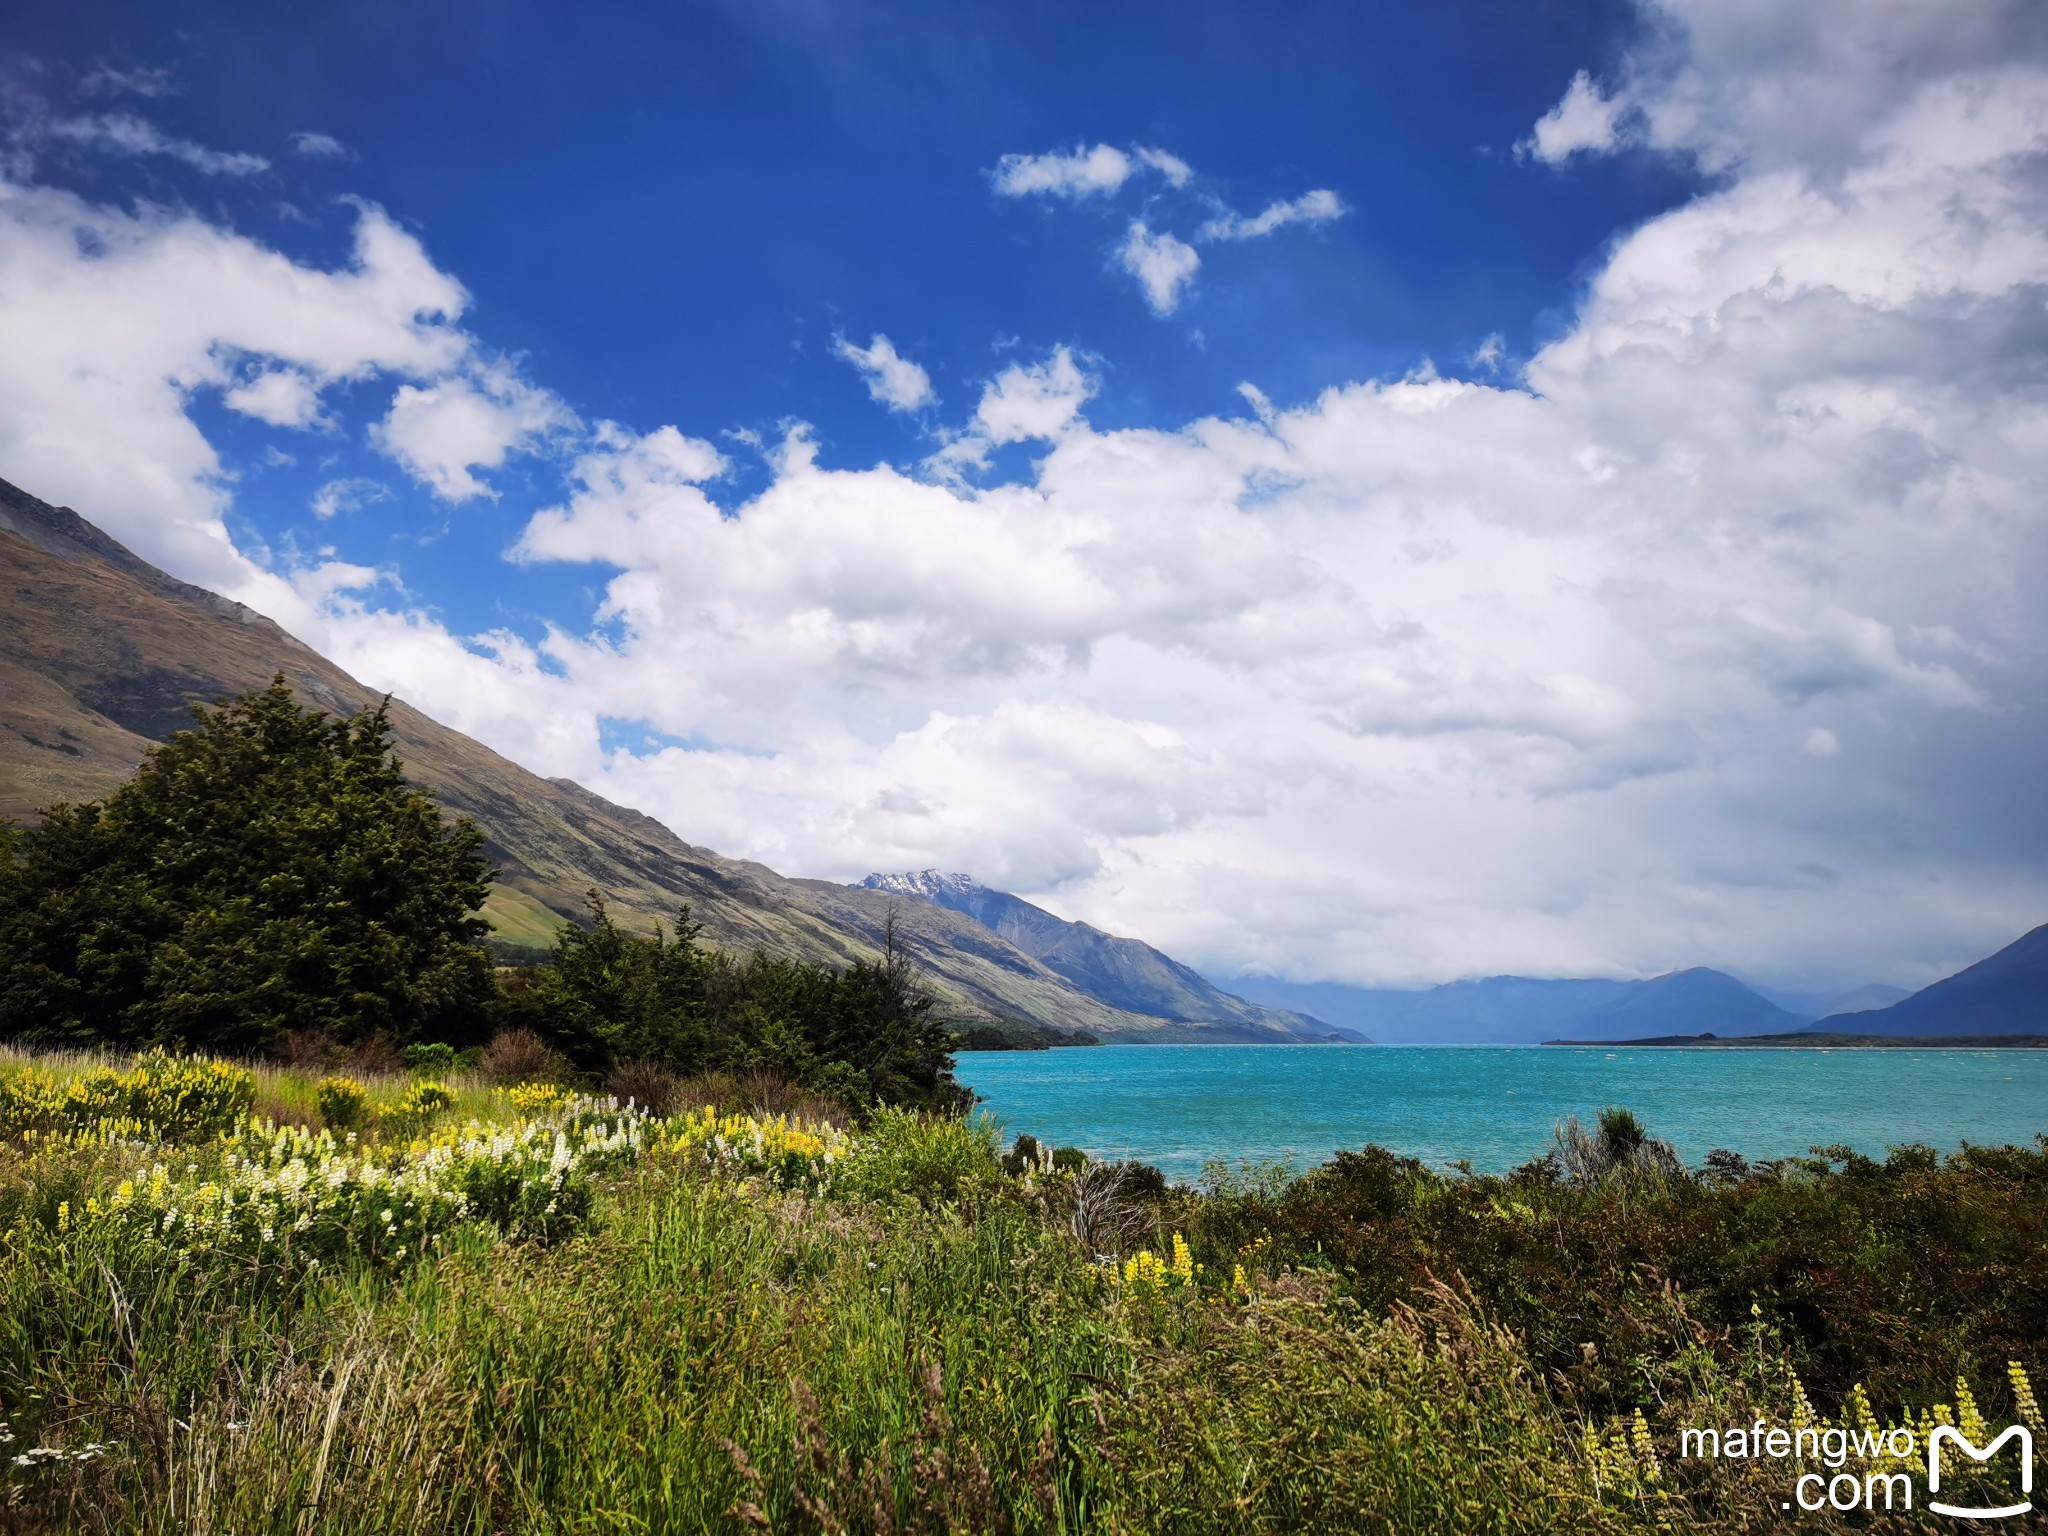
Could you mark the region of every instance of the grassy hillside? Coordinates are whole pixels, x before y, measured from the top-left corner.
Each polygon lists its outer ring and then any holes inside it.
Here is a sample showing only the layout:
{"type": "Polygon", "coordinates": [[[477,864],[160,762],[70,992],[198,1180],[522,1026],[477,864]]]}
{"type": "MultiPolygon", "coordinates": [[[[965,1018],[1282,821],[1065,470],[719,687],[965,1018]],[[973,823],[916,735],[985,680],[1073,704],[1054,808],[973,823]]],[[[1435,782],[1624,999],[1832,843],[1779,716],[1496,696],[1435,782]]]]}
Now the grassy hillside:
{"type": "MultiPolygon", "coordinates": [[[[880,1111],[861,1126],[748,1113],[739,1084],[697,1085],[708,1104],[663,1118],[533,1084],[376,1078],[350,1085],[220,1064],[0,1056],[0,1526],[19,1532],[1415,1532],[1750,1532],[1923,1527],[1781,1510],[1793,1463],[1679,1458],[1680,1427],[1768,1422],[1847,1432],[2039,1419],[2040,1278],[2008,1263],[2038,1243],[2048,1152],[1981,1152],[1960,1160],[1683,1173],[1643,1142],[1567,1136],[1544,1175],[1447,1179],[1373,1150],[1292,1182],[1257,1169],[1217,1174],[1207,1195],[1023,1145],[1004,1159],[984,1126],[880,1111]],[[1755,1300],[1691,1294],[1654,1265],[1661,1241],[1755,1300]],[[1885,1372],[1873,1405],[1840,1368],[1847,1339],[1885,1372]],[[1834,1287],[1816,1334],[1798,1280],[1834,1287]]],[[[1943,1490],[1968,1503],[2007,1497],[2010,1467],[1952,1473],[1943,1490]]],[[[1883,1455],[1847,1459],[1851,1476],[1901,1470],[1883,1455]]]]}
{"type": "Polygon", "coordinates": [[[1094,997],[1120,1008],[1178,1023],[1196,1022],[1212,1027],[1210,1038],[1235,1036],[1246,1041],[1323,1042],[1339,1037],[1328,1024],[1294,1011],[1264,1007],[1223,991],[1189,968],[1142,941],[1110,935],[1087,924],[1067,921],[1011,894],[990,889],[962,876],[929,872],[869,876],[861,883],[866,888],[899,894],[964,914],[1094,997]]]}
{"type": "MultiPolygon", "coordinates": [[[[1123,1038],[1218,1038],[1198,1025],[1174,1024],[1105,1005],[966,917],[933,906],[827,882],[799,880],[686,843],[653,819],[611,803],[566,780],[545,780],[396,700],[391,715],[408,773],[451,811],[477,820],[501,874],[485,913],[510,942],[542,944],[550,927],[583,912],[584,892],[596,886],[619,912],[649,924],[689,901],[709,943],[836,964],[876,957],[888,915],[899,910],[904,944],[930,974],[951,1016],[963,1021],[1011,1019],[1123,1038]]],[[[20,819],[57,800],[102,796],[130,774],[151,743],[188,724],[187,706],[262,687],[281,671],[302,700],[344,715],[375,698],[373,692],[258,614],[154,569],[77,516],[0,482],[0,558],[10,575],[0,593],[0,815],[20,819]]]]}

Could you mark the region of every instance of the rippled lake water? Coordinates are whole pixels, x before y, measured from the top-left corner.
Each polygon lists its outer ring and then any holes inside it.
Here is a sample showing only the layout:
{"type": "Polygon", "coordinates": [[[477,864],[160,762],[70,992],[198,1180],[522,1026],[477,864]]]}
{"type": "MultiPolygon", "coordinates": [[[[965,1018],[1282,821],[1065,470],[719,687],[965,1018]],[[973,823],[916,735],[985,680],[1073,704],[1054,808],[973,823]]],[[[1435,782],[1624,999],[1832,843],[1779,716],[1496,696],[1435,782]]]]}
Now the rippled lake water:
{"type": "Polygon", "coordinates": [[[1518,1047],[1147,1045],[959,1055],[958,1073],[1003,1125],[1006,1139],[1022,1131],[1107,1158],[1138,1158],[1187,1179],[1210,1157],[1290,1160],[1304,1167],[1371,1141],[1438,1166],[1466,1159],[1479,1171],[1503,1172],[1543,1152],[1555,1124],[1570,1112],[1588,1120],[1606,1105],[1627,1106],[1692,1164],[1719,1146],[1759,1159],[1801,1153],[1816,1145],[1844,1144],[1878,1157],[1892,1145],[1921,1142],[1949,1151],[1963,1143],[2026,1143],[2048,1129],[2048,1050],[1667,1049],[1518,1047]]]}

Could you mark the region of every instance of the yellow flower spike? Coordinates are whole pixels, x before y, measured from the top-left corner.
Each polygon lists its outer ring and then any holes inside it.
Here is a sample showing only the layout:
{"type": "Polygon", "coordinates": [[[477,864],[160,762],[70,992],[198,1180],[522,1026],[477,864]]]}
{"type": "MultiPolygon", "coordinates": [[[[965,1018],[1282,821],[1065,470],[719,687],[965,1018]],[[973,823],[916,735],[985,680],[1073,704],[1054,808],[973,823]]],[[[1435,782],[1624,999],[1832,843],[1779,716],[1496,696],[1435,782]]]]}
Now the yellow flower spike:
{"type": "Polygon", "coordinates": [[[2032,1429],[2037,1436],[2048,1434],[2048,1426],[2044,1426],[2040,1407],[2027,1373],[2018,1361],[2008,1361],[2008,1376],[2013,1388],[2016,1407],[2020,1419],[2032,1429]]]}
{"type": "Polygon", "coordinates": [[[1966,1382],[1960,1377],[1956,1381],[1957,1393],[1957,1425],[1971,1441],[1980,1441],[1985,1437],[1988,1427],[1966,1382]]]}

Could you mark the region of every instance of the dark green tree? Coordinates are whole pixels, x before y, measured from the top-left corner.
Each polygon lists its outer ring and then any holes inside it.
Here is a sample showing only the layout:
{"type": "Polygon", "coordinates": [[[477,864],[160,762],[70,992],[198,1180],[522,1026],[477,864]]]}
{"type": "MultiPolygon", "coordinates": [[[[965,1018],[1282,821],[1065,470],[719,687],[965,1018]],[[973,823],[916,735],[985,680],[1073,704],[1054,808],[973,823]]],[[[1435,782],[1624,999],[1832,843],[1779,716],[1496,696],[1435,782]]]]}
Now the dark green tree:
{"type": "Polygon", "coordinates": [[[597,892],[591,891],[589,926],[567,925],[557,932],[550,961],[508,973],[496,1013],[501,1026],[533,1029],[561,1051],[580,1069],[594,1076],[626,1062],[652,1063],[683,1074],[761,1066],[861,1107],[878,1101],[938,1110],[960,1109],[970,1100],[952,1075],[953,1034],[934,1017],[933,1000],[920,983],[891,920],[879,961],[857,961],[843,969],[764,953],[736,955],[701,946],[685,905],[672,932],[657,924],[651,934],[630,933],[616,922],[597,892]]]}
{"type": "Polygon", "coordinates": [[[673,935],[657,923],[651,936],[628,933],[613,919],[598,890],[588,891],[589,927],[566,923],[555,933],[549,962],[510,973],[497,1009],[500,1025],[533,1029],[554,1044],[580,1069],[595,1073],[622,1061],[650,1061],[690,1073],[715,1064],[707,1024],[707,981],[716,960],[696,943],[699,930],[686,903],[679,911],[673,935]]]}
{"type": "Polygon", "coordinates": [[[459,1038],[480,1025],[493,983],[479,918],[491,874],[478,829],[466,819],[448,824],[430,796],[406,783],[391,741],[387,700],[346,720],[300,708],[281,674],[268,688],[194,713],[196,724],[149,752],[134,778],[102,802],[54,806],[0,854],[0,1037],[44,1043],[168,1044],[235,1052],[259,1050],[296,1028],[324,1029],[340,1037],[459,1038]]]}

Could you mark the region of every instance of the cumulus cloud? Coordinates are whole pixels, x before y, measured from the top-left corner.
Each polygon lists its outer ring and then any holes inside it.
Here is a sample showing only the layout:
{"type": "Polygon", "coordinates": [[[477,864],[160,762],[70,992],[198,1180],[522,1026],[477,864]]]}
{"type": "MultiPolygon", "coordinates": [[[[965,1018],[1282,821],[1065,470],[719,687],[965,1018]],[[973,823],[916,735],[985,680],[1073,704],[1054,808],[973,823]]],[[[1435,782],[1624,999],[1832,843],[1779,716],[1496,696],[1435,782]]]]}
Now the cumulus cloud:
{"type": "Polygon", "coordinates": [[[103,115],[49,119],[39,126],[46,136],[108,153],[132,156],[157,156],[175,159],[207,175],[249,176],[268,170],[270,161],[254,153],[218,151],[187,139],[167,135],[147,120],[129,113],[111,113],[103,115]]]}
{"type": "Polygon", "coordinates": [[[877,333],[866,348],[856,347],[842,335],[833,337],[832,347],[833,355],[850,364],[863,375],[870,397],[894,411],[911,412],[936,404],[937,399],[926,370],[916,363],[899,355],[887,336],[877,333]]]}
{"type": "Polygon", "coordinates": [[[1044,195],[1074,199],[1113,194],[1132,176],[1139,163],[1123,151],[1106,144],[1080,146],[1068,153],[1004,154],[991,176],[998,195],[1013,197],[1044,195]]]}
{"type": "Polygon", "coordinates": [[[1151,230],[1144,220],[1133,220],[1121,245],[1117,248],[1116,259],[1124,271],[1136,278],[1153,314],[1164,317],[1175,312],[1201,264],[1197,251],[1168,232],[1151,230]]]}
{"type": "MultiPolygon", "coordinates": [[[[1070,355],[991,380],[961,441],[1047,443],[1027,479],[978,489],[821,466],[804,439],[785,445],[770,490],[723,515],[689,482],[603,474],[529,533],[524,556],[612,565],[605,641],[556,636],[551,655],[614,714],[719,745],[594,758],[584,776],[709,840],[822,874],[886,867],[959,866],[1221,965],[1399,983],[1491,970],[1629,973],[1706,961],[1779,981],[1926,980],[2038,919],[2048,886],[1993,826],[2033,825],[2028,717],[2048,705],[2048,636],[2027,595],[2048,547],[2029,494],[2048,466],[2048,366],[2034,337],[2048,278],[2043,196],[2026,168],[2048,145],[2039,63],[1934,68],[1871,107],[1857,160],[1792,162],[1775,142],[1742,151],[1758,167],[1618,241],[1570,329],[1501,387],[1434,376],[1338,384],[1311,400],[1164,431],[1097,431],[1080,413],[1094,382],[1070,355]]],[[[1732,118],[1694,122],[1692,143],[1719,142],[1732,118]]],[[[1800,28],[1854,27],[1858,12],[1828,12],[1800,28]]]]}
{"type": "Polygon", "coordinates": [[[1620,123],[1624,105],[1620,100],[1604,95],[1586,71],[1581,70],[1572,78],[1563,97],[1534,125],[1531,135],[1517,146],[1517,152],[1549,164],[1558,164],[1581,152],[1599,153],[1613,149],[1620,140],[1620,123]]]}
{"type": "Polygon", "coordinates": [[[1271,202],[1258,216],[1248,218],[1227,211],[1213,218],[1201,230],[1201,239],[1229,241],[1261,238],[1286,225],[1299,223],[1315,226],[1340,218],[1349,211],[1335,192],[1317,188],[1294,199],[1271,202]]]}
{"type": "Polygon", "coordinates": [[[318,385],[303,372],[288,368],[276,368],[260,372],[224,393],[224,403],[237,412],[279,427],[302,428],[316,424],[320,419],[318,385]]]}
{"type": "Polygon", "coordinates": [[[49,499],[78,507],[140,554],[179,575],[259,607],[309,639],[324,634],[318,614],[286,581],[237,549],[221,520],[231,495],[220,457],[189,412],[196,395],[216,388],[262,419],[292,421],[317,408],[313,396],[328,383],[385,374],[426,381],[458,372],[476,349],[457,323],[468,299],[460,284],[435,266],[413,237],[370,206],[359,209],[350,258],[333,268],[309,267],[189,213],[148,207],[118,210],[49,188],[0,182],[0,474],[49,499]]]}
{"type": "Polygon", "coordinates": [[[466,374],[421,385],[401,384],[384,419],[372,429],[372,441],[417,480],[445,500],[456,503],[496,494],[473,471],[501,467],[514,452],[527,451],[574,424],[573,414],[553,395],[528,383],[506,367],[479,367],[466,374]]]}
{"type": "MultiPolygon", "coordinates": [[[[2033,925],[2047,907],[2037,723],[2048,716],[2048,626],[2034,593],[2048,564],[2048,354],[2040,320],[2048,289],[2048,61],[2017,7],[1894,5],[1661,9],[1657,53],[1615,67],[1621,133],[1726,170],[1705,193],[1615,240],[1565,329],[1507,379],[1338,379],[1314,396],[1148,430],[1092,424],[1093,364],[1063,349],[997,373],[933,466],[834,468],[800,428],[771,449],[767,485],[729,506],[706,494],[726,462],[702,436],[602,425],[579,446],[566,494],[527,520],[515,558],[589,568],[599,605],[538,635],[455,636],[425,614],[373,609],[353,567],[292,589],[344,664],[524,760],[656,813],[689,838],[801,873],[852,878],[873,868],[957,867],[1213,967],[1397,984],[1487,972],[1640,974],[1705,962],[1790,986],[1927,981],[2033,925]],[[633,721],[690,747],[606,749],[602,722],[633,721]],[[1016,474],[947,476],[1013,442],[1033,445],[1016,474]],[[1830,81],[1804,116],[1779,99],[1830,81]]],[[[221,496],[183,406],[193,391],[249,379],[249,357],[320,380],[375,366],[422,392],[469,379],[476,347],[454,325],[461,294],[398,229],[366,213],[350,268],[312,272],[183,218],[118,215],[11,188],[0,213],[0,448],[65,468],[55,491],[83,509],[138,507],[115,532],[217,514],[221,496]],[[143,348],[124,296],[146,280],[181,301],[143,348]],[[343,296],[325,350],[293,290],[343,296]]]]}

